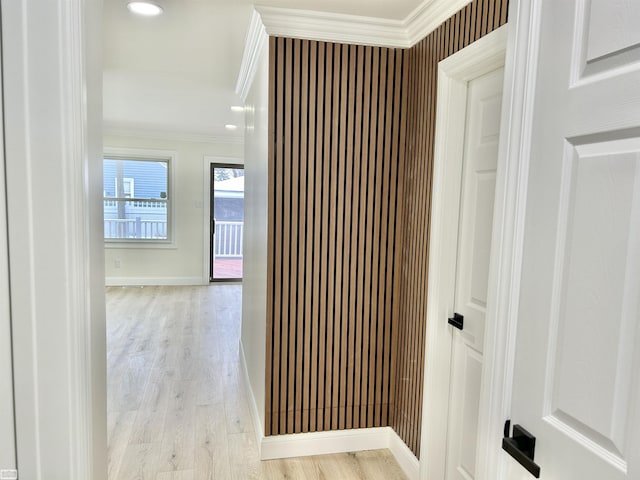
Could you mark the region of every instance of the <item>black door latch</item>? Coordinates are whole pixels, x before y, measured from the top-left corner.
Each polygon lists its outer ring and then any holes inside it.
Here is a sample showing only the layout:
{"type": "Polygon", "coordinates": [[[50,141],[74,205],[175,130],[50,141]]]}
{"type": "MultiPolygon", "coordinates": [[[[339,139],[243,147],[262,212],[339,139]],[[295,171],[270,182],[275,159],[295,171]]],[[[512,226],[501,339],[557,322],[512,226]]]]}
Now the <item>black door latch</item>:
{"type": "Polygon", "coordinates": [[[448,323],[456,328],[460,329],[458,330],[463,330],[464,319],[463,315],[456,313],[454,313],[454,317],[450,318],[448,318],[448,323]]]}
{"type": "Polygon", "coordinates": [[[502,443],[502,448],[536,478],[540,478],[540,467],[534,461],[535,448],[536,438],[519,425],[513,425],[513,435],[509,437],[510,424],[510,420],[507,420],[504,428],[504,437],[502,443]]]}

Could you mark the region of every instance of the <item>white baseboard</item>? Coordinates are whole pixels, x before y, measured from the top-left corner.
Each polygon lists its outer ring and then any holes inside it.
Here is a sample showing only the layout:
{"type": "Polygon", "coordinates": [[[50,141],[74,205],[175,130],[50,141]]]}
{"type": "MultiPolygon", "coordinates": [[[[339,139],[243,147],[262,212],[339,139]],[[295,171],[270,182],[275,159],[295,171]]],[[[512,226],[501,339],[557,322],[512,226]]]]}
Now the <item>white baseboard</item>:
{"type": "Polygon", "coordinates": [[[210,282],[203,283],[202,277],[105,277],[105,286],[185,286],[208,285],[210,282]]]}
{"type": "Polygon", "coordinates": [[[239,350],[241,374],[247,394],[253,425],[259,452],[259,459],[264,460],[341,453],[381,449],[389,449],[404,472],[410,480],[419,480],[419,461],[412,452],[391,427],[382,427],[305,433],[271,436],[265,437],[259,418],[258,408],[250,384],[242,342],[240,341],[239,350]]]}
{"type": "Polygon", "coordinates": [[[389,449],[402,469],[410,480],[419,480],[419,461],[391,427],[378,427],[376,428],[369,428],[333,431],[304,433],[263,437],[261,443],[260,456],[262,460],[351,452],[380,449],[389,449]]]}
{"type": "Polygon", "coordinates": [[[262,443],[265,437],[264,436],[263,429],[260,420],[259,410],[251,386],[248,373],[242,340],[240,340],[239,343],[240,368],[245,390],[246,390],[250,413],[252,418],[252,422],[256,438],[256,443],[258,447],[258,452],[261,459],[262,443]]]}
{"type": "Polygon", "coordinates": [[[388,427],[391,430],[389,436],[389,449],[400,466],[410,480],[418,480],[420,473],[420,465],[419,460],[394,430],[388,427]]]}
{"type": "Polygon", "coordinates": [[[389,427],[379,427],[377,428],[369,428],[290,434],[265,437],[262,441],[261,459],[266,460],[271,459],[340,453],[389,448],[389,427]]]}

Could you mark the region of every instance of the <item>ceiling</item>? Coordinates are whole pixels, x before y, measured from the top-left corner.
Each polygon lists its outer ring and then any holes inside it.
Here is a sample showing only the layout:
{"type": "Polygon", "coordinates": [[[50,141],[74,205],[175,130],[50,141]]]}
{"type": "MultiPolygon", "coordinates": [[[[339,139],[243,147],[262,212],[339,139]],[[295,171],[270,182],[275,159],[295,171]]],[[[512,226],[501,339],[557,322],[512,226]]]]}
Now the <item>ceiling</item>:
{"type": "MultiPolygon", "coordinates": [[[[146,18],[132,15],[126,8],[126,0],[104,0],[103,51],[104,77],[104,120],[106,133],[148,134],[237,140],[243,129],[243,114],[232,112],[230,107],[242,103],[234,91],[243,55],[245,38],[255,0],[161,0],[165,12],[158,17],[146,18]],[[235,131],[225,130],[224,124],[236,124],[239,128],[235,131]]],[[[396,19],[405,19],[423,0],[256,0],[256,4],[272,6],[396,19]]]]}

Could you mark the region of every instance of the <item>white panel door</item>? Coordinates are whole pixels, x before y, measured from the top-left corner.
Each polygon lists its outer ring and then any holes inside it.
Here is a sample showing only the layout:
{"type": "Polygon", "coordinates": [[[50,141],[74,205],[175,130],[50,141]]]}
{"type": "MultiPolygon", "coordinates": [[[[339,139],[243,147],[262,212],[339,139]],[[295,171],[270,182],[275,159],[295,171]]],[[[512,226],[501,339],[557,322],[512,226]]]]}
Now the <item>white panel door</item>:
{"type": "Polygon", "coordinates": [[[482,370],[482,363],[491,243],[494,198],[504,69],[501,68],[468,82],[467,108],[459,220],[454,311],[464,316],[463,330],[454,329],[452,351],[450,399],[447,445],[447,480],[469,480],[475,478],[476,443],[482,370]]]}
{"type": "MultiPolygon", "coordinates": [[[[524,244],[511,420],[525,427],[536,439],[535,461],[541,468],[540,478],[566,480],[640,480],[640,41],[640,2],[627,0],[551,0],[542,2],[540,52],[536,90],[524,244]]],[[[510,479],[533,478],[516,463],[508,459],[510,479]]]]}

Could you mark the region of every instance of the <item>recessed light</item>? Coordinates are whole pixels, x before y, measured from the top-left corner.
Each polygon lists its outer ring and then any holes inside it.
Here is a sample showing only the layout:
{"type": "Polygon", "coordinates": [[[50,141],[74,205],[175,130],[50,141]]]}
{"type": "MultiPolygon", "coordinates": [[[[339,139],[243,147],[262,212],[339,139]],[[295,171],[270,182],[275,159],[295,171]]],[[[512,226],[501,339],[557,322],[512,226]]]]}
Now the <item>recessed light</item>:
{"type": "Polygon", "coordinates": [[[225,127],[225,128],[229,130],[233,130],[237,129],[237,125],[230,124],[226,124],[225,127]]]}
{"type": "Polygon", "coordinates": [[[245,107],[237,105],[233,105],[232,107],[231,105],[231,111],[236,112],[243,112],[245,107]]]}
{"type": "Polygon", "coordinates": [[[130,1],[127,6],[129,10],[133,13],[140,15],[147,16],[155,16],[160,15],[163,11],[162,7],[155,3],[147,1],[130,1]]]}

